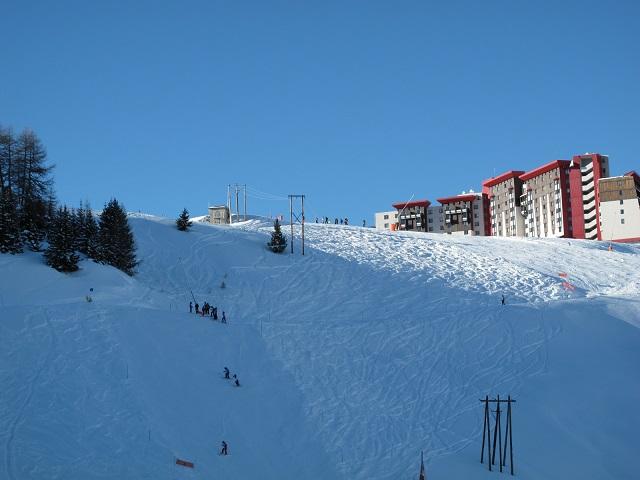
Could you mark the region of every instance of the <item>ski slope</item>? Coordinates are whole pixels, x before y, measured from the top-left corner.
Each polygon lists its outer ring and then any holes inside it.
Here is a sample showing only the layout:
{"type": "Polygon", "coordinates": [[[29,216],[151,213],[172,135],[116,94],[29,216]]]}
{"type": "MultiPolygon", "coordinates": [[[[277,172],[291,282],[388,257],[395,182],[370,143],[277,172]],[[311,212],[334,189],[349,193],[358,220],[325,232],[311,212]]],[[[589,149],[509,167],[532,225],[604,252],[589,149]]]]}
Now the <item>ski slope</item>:
{"type": "Polygon", "coordinates": [[[480,479],[498,476],[479,463],[482,422],[481,396],[511,395],[517,400],[513,411],[516,477],[527,479],[629,479],[637,477],[640,385],[640,300],[640,248],[576,240],[474,238],[412,233],[382,232],[357,227],[307,224],[305,255],[276,255],[264,249],[272,226],[259,218],[231,226],[195,225],[189,233],[177,232],[172,221],[144,215],[130,216],[138,247],[139,273],[133,279],[109,267],[83,261],[79,272],[65,276],[43,265],[39,255],[0,256],[0,379],[4,387],[0,402],[0,478],[131,478],[139,479],[236,478],[401,479],[418,478],[420,451],[424,451],[428,478],[480,479]],[[206,300],[228,314],[228,325],[187,313],[192,293],[201,304],[206,300]],[[238,375],[243,386],[237,389],[221,377],[224,365],[238,375]],[[196,463],[193,470],[174,465],[177,457],[196,463]],[[229,442],[229,457],[217,455],[222,440],[229,442]],[[559,272],[565,273],[574,290],[563,289],[559,272]],[[92,303],[84,300],[92,287],[92,303]]]}

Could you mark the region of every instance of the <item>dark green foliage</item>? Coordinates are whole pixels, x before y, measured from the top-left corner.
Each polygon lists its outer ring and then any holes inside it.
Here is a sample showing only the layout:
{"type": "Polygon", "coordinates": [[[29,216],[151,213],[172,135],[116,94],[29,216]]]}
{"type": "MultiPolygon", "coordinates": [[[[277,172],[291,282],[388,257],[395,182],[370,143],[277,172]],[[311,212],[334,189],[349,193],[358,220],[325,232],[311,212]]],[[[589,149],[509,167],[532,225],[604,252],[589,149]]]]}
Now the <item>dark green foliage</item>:
{"type": "Polygon", "coordinates": [[[176,221],[176,223],[178,230],[183,231],[187,231],[188,229],[192,224],[192,223],[189,219],[189,213],[188,211],[185,207],[182,212],[176,221]]]}
{"type": "Polygon", "coordinates": [[[75,214],[76,242],[76,250],[84,254],[89,258],[96,259],[98,255],[97,247],[98,237],[98,225],[92,212],[89,204],[84,204],[81,202],[79,207],[75,214]]]}
{"type": "Polygon", "coordinates": [[[46,237],[49,222],[55,209],[55,198],[53,192],[51,173],[53,167],[47,164],[47,154],[41,142],[35,133],[30,130],[25,130],[16,138],[11,129],[0,128],[0,192],[10,190],[17,215],[20,229],[24,243],[33,250],[39,251],[41,243],[46,237]]]}
{"type": "Polygon", "coordinates": [[[72,213],[65,207],[58,210],[51,223],[49,235],[49,245],[44,254],[46,263],[55,269],[61,272],[72,272],[78,270],[78,265],[79,257],[75,252],[75,246],[74,219],[72,213]]]}
{"type": "Polygon", "coordinates": [[[4,190],[0,190],[0,252],[14,254],[22,252],[22,240],[20,232],[19,218],[16,209],[15,200],[9,189],[5,188],[4,190]]]}
{"type": "Polygon", "coordinates": [[[282,233],[280,225],[278,220],[276,219],[274,223],[274,230],[271,235],[271,241],[266,245],[270,250],[276,253],[282,253],[286,249],[287,245],[287,241],[286,236],[282,233]]]}
{"type": "Polygon", "coordinates": [[[135,254],[135,242],[127,218],[124,208],[113,198],[105,207],[100,216],[99,224],[98,243],[98,261],[115,267],[130,275],[134,275],[134,269],[138,263],[135,254]]]}

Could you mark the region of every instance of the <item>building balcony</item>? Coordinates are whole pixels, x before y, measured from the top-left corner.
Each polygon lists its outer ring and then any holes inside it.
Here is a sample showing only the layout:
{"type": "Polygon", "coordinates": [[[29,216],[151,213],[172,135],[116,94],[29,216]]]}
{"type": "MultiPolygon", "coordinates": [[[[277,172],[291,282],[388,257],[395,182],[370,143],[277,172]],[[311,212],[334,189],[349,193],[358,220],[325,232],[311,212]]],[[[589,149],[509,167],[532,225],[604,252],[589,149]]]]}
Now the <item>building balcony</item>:
{"type": "Polygon", "coordinates": [[[585,185],[585,184],[593,181],[594,177],[593,171],[590,171],[586,174],[582,173],[582,178],[581,180],[583,185],[585,185]]]}

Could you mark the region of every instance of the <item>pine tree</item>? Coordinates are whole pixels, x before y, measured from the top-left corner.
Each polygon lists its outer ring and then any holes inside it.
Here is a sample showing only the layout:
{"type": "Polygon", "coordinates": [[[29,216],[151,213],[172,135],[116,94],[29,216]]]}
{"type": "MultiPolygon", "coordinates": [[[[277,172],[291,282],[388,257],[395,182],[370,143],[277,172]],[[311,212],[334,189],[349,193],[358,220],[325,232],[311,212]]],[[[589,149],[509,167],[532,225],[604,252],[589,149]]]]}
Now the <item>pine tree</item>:
{"type": "Polygon", "coordinates": [[[276,219],[274,223],[274,230],[271,235],[271,241],[267,245],[270,250],[276,253],[282,253],[286,249],[287,245],[287,241],[286,236],[282,233],[280,225],[278,220],[276,219]]]}
{"type": "Polygon", "coordinates": [[[188,211],[185,207],[182,212],[176,221],[176,223],[178,230],[183,231],[187,231],[189,227],[191,227],[192,223],[189,219],[189,213],[188,211]]]}
{"type": "Polygon", "coordinates": [[[20,233],[19,217],[16,211],[15,199],[9,188],[0,189],[0,252],[13,254],[22,253],[22,239],[20,233]]]}
{"type": "Polygon", "coordinates": [[[90,258],[95,260],[98,259],[99,254],[98,243],[99,228],[88,202],[85,206],[84,215],[84,238],[85,242],[82,246],[82,252],[86,254],[90,258]]]}
{"type": "Polygon", "coordinates": [[[75,236],[75,249],[80,252],[86,255],[86,251],[85,247],[86,243],[86,219],[84,207],[81,201],[79,208],[75,211],[73,216],[74,220],[75,236]]]}
{"type": "Polygon", "coordinates": [[[98,261],[115,267],[130,275],[134,275],[134,269],[138,263],[135,256],[135,242],[129,225],[124,207],[119,204],[116,199],[112,199],[105,207],[100,216],[98,240],[98,261]]]}
{"type": "Polygon", "coordinates": [[[39,251],[41,242],[45,239],[50,218],[48,214],[51,206],[55,203],[53,194],[52,179],[50,174],[53,167],[46,165],[47,154],[41,142],[35,133],[30,130],[25,130],[18,137],[15,143],[15,153],[12,160],[12,174],[10,187],[16,196],[17,206],[20,216],[22,234],[25,242],[32,250],[39,251]]]}
{"type": "Polygon", "coordinates": [[[74,221],[72,213],[65,206],[57,212],[52,222],[49,240],[49,245],[44,254],[47,264],[59,271],[64,272],[72,272],[78,270],[78,265],[79,257],[75,252],[75,244],[74,221]]]}

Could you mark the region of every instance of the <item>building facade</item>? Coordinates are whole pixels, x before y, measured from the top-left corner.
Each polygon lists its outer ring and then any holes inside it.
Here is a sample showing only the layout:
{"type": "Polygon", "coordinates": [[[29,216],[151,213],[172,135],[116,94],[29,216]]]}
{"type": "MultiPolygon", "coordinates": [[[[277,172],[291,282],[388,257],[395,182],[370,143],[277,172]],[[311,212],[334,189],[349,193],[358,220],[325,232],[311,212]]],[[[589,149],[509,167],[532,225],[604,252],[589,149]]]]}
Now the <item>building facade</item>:
{"type": "Polygon", "coordinates": [[[489,200],[489,230],[486,235],[501,236],[525,236],[525,220],[520,207],[522,192],[523,180],[519,177],[526,172],[520,171],[509,171],[491,179],[483,181],[483,193],[486,194],[489,200]]]}
{"type": "Polygon", "coordinates": [[[225,205],[219,205],[217,206],[208,206],[209,214],[209,222],[213,224],[230,224],[230,216],[228,207],[225,205]]]}
{"type": "Polygon", "coordinates": [[[489,230],[488,207],[488,199],[486,194],[482,194],[472,192],[450,197],[439,198],[438,201],[442,206],[443,224],[444,228],[443,233],[458,235],[486,235],[489,230]]]}
{"type": "Polygon", "coordinates": [[[598,183],[599,199],[599,227],[601,240],[623,242],[640,242],[640,178],[636,172],[630,172],[620,177],[601,178],[598,183]]]}
{"type": "Polygon", "coordinates": [[[430,205],[429,200],[417,200],[413,201],[396,203],[392,205],[397,211],[397,221],[398,225],[397,229],[401,231],[427,231],[427,210],[430,205]]]}
{"type": "Polygon", "coordinates": [[[569,166],[571,214],[571,233],[573,238],[586,239],[601,239],[599,220],[599,198],[598,183],[601,178],[606,178],[609,172],[608,157],[598,154],[588,154],[573,156],[569,166]]]}
{"type": "Polygon", "coordinates": [[[376,230],[391,230],[396,228],[391,226],[397,223],[398,212],[395,210],[391,211],[383,212],[375,212],[375,226],[376,230]]]}
{"type": "Polygon", "coordinates": [[[445,233],[444,222],[443,208],[440,204],[440,206],[429,206],[427,209],[427,232],[434,233],[445,233]]]}
{"type": "Polygon", "coordinates": [[[525,237],[572,237],[572,231],[569,170],[570,162],[566,160],[556,160],[523,174],[519,177],[522,181],[521,210],[525,223],[525,237]]]}

